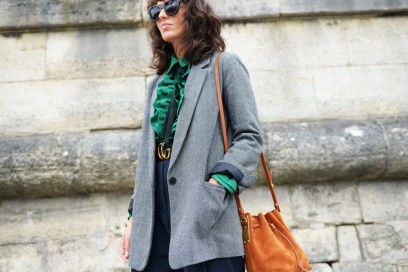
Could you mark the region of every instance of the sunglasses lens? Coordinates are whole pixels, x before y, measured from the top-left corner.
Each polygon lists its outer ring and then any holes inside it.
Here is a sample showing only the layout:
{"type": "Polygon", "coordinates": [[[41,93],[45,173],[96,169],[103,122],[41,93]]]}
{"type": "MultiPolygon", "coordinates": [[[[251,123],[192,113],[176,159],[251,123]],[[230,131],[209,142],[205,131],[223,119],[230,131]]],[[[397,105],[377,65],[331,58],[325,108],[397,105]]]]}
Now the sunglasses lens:
{"type": "Polygon", "coordinates": [[[163,8],[168,16],[172,16],[176,14],[178,12],[180,4],[180,0],[170,0],[165,3],[164,6],[162,6],[156,5],[149,8],[148,12],[149,16],[152,21],[157,21],[159,18],[160,13],[162,8],[163,8]]]}
{"type": "Polygon", "coordinates": [[[179,1],[169,1],[165,3],[165,7],[164,8],[166,12],[166,14],[170,16],[174,15],[178,12],[179,6],[179,1]]]}
{"type": "Polygon", "coordinates": [[[157,6],[152,6],[149,10],[149,15],[151,20],[153,21],[157,21],[159,17],[160,11],[161,13],[161,9],[160,7],[156,5],[157,6]]]}

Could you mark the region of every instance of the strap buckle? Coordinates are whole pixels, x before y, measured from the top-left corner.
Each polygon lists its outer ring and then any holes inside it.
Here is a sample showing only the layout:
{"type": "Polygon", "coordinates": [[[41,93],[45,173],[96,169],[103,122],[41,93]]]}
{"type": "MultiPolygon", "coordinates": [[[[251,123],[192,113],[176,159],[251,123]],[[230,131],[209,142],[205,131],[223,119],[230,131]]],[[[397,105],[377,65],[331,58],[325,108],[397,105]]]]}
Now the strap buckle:
{"type": "Polygon", "coordinates": [[[161,143],[159,143],[157,147],[157,153],[160,160],[166,160],[170,158],[171,150],[171,149],[172,148],[168,147],[163,150],[164,146],[165,148],[165,143],[163,142],[161,143]]]}

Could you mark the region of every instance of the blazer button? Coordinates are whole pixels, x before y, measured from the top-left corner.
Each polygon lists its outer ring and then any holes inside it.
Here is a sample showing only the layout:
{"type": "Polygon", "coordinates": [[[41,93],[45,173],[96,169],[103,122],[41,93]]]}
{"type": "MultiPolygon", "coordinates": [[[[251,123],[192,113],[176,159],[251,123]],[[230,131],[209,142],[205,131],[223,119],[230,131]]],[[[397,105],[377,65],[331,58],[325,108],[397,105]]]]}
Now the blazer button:
{"type": "Polygon", "coordinates": [[[171,177],[169,181],[171,185],[175,185],[177,181],[176,178],[172,177],[171,177]]]}

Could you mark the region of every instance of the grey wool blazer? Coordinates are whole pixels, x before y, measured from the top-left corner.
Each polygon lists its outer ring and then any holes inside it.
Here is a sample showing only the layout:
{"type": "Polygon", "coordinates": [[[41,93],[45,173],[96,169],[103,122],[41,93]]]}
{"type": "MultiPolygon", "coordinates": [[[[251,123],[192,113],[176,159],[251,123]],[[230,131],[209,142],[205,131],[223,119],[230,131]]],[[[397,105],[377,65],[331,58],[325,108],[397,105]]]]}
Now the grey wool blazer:
{"type": "MultiPolygon", "coordinates": [[[[224,155],[223,143],[215,84],[214,65],[218,51],[192,67],[185,86],[183,103],[180,110],[170,159],[167,179],[174,181],[168,184],[171,223],[171,231],[169,255],[169,263],[172,268],[176,269],[216,258],[223,258],[244,255],[242,232],[234,196],[226,191],[224,187],[207,182],[211,173],[221,173],[228,168],[238,183],[240,192],[254,183],[256,178],[253,172],[259,160],[262,147],[262,141],[255,99],[247,70],[237,55],[230,53],[223,53],[220,62],[220,73],[230,149],[224,155]]],[[[152,103],[156,97],[157,84],[163,77],[158,76],[150,82],[148,89],[141,136],[141,143],[138,158],[133,199],[133,217],[131,235],[129,265],[136,270],[143,270],[147,264],[151,248],[155,209],[154,204],[155,133],[150,124],[150,117],[153,111],[152,103]]]]}

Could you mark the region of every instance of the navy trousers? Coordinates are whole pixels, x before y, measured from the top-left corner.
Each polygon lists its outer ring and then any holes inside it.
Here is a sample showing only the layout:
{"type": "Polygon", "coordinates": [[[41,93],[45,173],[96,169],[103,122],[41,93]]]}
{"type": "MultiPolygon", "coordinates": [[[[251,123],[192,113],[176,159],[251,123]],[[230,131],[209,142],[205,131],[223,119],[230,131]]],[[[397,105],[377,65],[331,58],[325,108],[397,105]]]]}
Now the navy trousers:
{"type": "MultiPolygon", "coordinates": [[[[154,225],[152,246],[148,264],[144,271],[147,272],[168,272],[172,271],[181,272],[245,272],[245,263],[242,256],[227,258],[219,258],[196,264],[176,270],[171,269],[169,265],[168,257],[170,237],[170,218],[169,201],[167,181],[167,173],[169,164],[169,160],[156,160],[155,185],[156,186],[155,193],[155,220],[154,225]]],[[[137,270],[132,269],[131,272],[137,272],[137,270]]]]}

